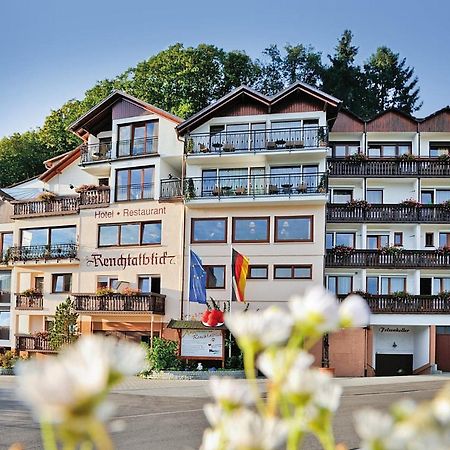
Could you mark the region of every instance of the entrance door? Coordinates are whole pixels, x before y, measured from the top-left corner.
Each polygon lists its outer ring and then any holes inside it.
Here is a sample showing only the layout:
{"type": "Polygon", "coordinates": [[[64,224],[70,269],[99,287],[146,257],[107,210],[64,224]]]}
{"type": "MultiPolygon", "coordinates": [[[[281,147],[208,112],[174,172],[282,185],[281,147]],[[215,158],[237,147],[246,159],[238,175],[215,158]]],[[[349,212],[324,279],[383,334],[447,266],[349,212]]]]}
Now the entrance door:
{"type": "Polygon", "coordinates": [[[420,278],[420,295],[432,295],[432,278],[420,278]]]}
{"type": "Polygon", "coordinates": [[[447,326],[443,327],[437,327],[436,342],[436,360],[437,368],[445,372],[450,372],[450,327],[447,326]]]}
{"type": "Polygon", "coordinates": [[[413,354],[376,354],[376,376],[390,376],[411,375],[413,372],[413,354]]]}

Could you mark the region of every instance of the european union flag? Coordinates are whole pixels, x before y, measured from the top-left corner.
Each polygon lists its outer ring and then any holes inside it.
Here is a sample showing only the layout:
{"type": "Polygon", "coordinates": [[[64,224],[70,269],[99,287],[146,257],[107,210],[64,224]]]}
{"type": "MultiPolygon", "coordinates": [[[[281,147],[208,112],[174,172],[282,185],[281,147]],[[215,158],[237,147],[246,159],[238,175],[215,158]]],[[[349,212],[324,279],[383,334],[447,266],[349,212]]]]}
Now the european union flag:
{"type": "Polygon", "coordinates": [[[190,253],[190,274],[189,297],[189,301],[204,304],[206,304],[206,273],[202,265],[202,262],[198,255],[191,250],[190,253]]]}

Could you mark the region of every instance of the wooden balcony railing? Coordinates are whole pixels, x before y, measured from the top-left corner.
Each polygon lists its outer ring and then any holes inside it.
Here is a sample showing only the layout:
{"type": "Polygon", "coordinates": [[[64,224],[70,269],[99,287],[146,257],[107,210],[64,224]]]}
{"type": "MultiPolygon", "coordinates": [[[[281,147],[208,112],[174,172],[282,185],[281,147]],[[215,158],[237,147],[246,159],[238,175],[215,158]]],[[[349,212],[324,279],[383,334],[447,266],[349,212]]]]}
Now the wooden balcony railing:
{"type": "Polygon", "coordinates": [[[345,223],[365,222],[388,223],[392,222],[399,223],[446,223],[450,222],[450,212],[449,208],[439,204],[433,205],[424,205],[420,207],[409,206],[400,204],[373,204],[367,207],[351,206],[344,204],[329,204],[327,208],[327,221],[331,223],[345,223]]]}
{"type": "Polygon", "coordinates": [[[16,335],[16,349],[20,351],[25,351],[48,352],[55,352],[51,348],[49,340],[47,338],[34,336],[30,335],[16,335]]]}
{"type": "MultiPolygon", "coordinates": [[[[408,294],[400,296],[396,295],[373,295],[365,293],[361,295],[366,299],[372,313],[377,314],[450,314],[450,297],[438,295],[418,295],[408,294]]],[[[339,299],[343,300],[344,296],[339,299]]]]}
{"type": "Polygon", "coordinates": [[[79,210],[79,201],[78,197],[70,196],[72,197],[56,197],[55,199],[45,200],[18,201],[13,203],[14,205],[14,212],[12,218],[18,218],[37,217],[72,214],[77,214],[79,210]]]}
{"type": "Polygon", "coordinates": [[[205,177],[188,178],[184,180],[184,193],[186,200],[192,200],[204,198],[228,198],[233,197],[237,198],[248,197],[275,196],[285,196],[294,197],[303,196],[311,194],[326,194],[328,186],[326,173],[297,174],[260,175],[205,177]]]}
{"type": "Polygon", "coordinates": [[[27,310],[43,310],[43,294],[37,294],[30,295],[16,294],[16,309],[27,310]]]}
{"type": "Polygon", "coordinates": [[[300,151],[304,149],[309,149],[323,147],[327,147],[328,137],[328,128],[323,126],[304,127],[275,129],[264,129],[258,130],[233,132],[225,130],[217,133],[193,133],[185,137],[185,153],[188,155],[211,154],[218,154],[238,152],[287,151],[300,151]]]}
{"type": "Polygon", "coordinates": [[[448,269],[450,262],[450,253],[438,250],[429,251],[423,250],[403,250],[396,252],[384,252],[381,250],[372,250],[354,249],[343,252],[337,252],[331,249],[327,251],[325,258],[325,263],[326,267],[334,267],[383,268],[407,268],[411,269],[418,268],[448,269]]]}
{"type": "Polygon", "coordinates": [[[94,189],[90,189],[80,192],[79,197],[80,208],[88,208],[103,207],[109,205],[110,201],[110,188],[106,186],[100,186],[94,189]]]}
{"type": "Polygon", "coordinates": [[[329,158],[328,165],[330,176],[337,177],[439,177],[446,177],[450,176],[450,162],[440,160],[436,158],[422,158],[410,161],[395,159],[397,158],[374,158],[363,161],[356,161],[344,158],[329,158]]]}
{"type": "Polygon", "coordinates": [[[118,294],[105,295],[87,294],[74,294],[74,309],[79,312],[132,312],[149,313],[165,315],[165,295],[153,293],[147,294],[128,295],[118,294]]]}
{"type": "Polygon", "coordinates": [[[78,255],[78,244],[68,243],[70,244],[41,245],[23,246],[11,247],[8,251],[8,261],[13,262],[23,262],[35,260],[50,260],[73,259],[77,259],[78,255]]]}

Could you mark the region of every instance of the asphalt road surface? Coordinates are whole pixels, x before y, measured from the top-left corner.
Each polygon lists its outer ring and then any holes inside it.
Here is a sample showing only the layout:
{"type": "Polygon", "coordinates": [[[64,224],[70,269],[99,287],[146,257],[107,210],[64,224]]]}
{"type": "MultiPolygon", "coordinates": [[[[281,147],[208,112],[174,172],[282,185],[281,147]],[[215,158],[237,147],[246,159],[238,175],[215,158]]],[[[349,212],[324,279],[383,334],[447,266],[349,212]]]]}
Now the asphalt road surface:
{"type": "MultiPolygon", "coordinates": [[[[116,427],[122,431],[113,431],[113,438],[117,449],[136,450],[144,449],[155,450],[175,450],[198,449],[200,444],[203,431],[207,424],[203,414],[202,407],[208,400],[206,383],[202,381],[174,381],[130,379],[110,396],[116,405],[116,427]]],[[[418,400],[430,399],[448,378],[438,377],[405,377],[400,381],[396,379],[370,379],[344,380],[340,381],[344,386],[344,394],[335,421],[335,431],[338,442],[345,442],[350,449],[357,448],[357,441],[352,424],[354,411],[367,406],[384,409],[394,401],[406,397],[418,400]]],[[[14,377],[4,377],[0,378],[0,449],[8,449],[13,443],[20,442],[25,450],[41,449],[39,428],[32,418],[26,407],[17,400],[14,390],[14,377]]],[[[304,448],[308,450],[320,449],[319,445],[312,438],[305,442],[304,448]]]]}

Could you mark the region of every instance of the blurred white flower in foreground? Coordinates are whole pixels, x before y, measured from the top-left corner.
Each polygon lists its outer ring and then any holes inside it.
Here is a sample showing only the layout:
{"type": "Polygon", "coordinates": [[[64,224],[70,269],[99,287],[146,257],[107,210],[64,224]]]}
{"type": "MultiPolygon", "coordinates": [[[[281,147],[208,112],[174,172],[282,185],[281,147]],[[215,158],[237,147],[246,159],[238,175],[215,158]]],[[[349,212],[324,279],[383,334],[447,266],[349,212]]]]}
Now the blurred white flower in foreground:
{"type": "Polygon", "coordinates": [[[140,346],[123,341],[91,335],[81,338],[75,343],[61,351],[59,355],[41,360],[32,360],[18,364],[18,394],[31,408],[36,418],[43,422],[59,424],[74,418],[94,417],[98,419],[104,419],[105,412],[109,409],[104,407],[104,401],[110,387],[120,381],[124,376],[134,374],[143,369],[145,358],[145,352],[140,346]]]}
{"type": "Polygon", "coordinates": [[[238,380],[230,378],[220,377],[210,377],[209,388],[214,398],[220,405],[226,409],[232,409],[241,406],[253,404],[255,400],[251,390],[246,380],[238,380]]]}
{"type": "Polygon", "coordinates": [[[369,324],[370,314],[370,309],[368,305],[366,300],[361,297],[357,295],[350,295],[343,301],[339,307],[339,321],[340,327],[344,328],[357,327],[363,327],[369,324]]]}
{"type": "Polygon", "coordinates": [[[314,361],[314,357],[305,351],[294,349],[278,349],[275,351],[265,351],[257,358],[257,366],[262,373],[267,377],[275,381],[286,376],[286,371],[289,366],[291,366],[291,371],[298,372],[303,372],[311,367],[314,361]]]}

